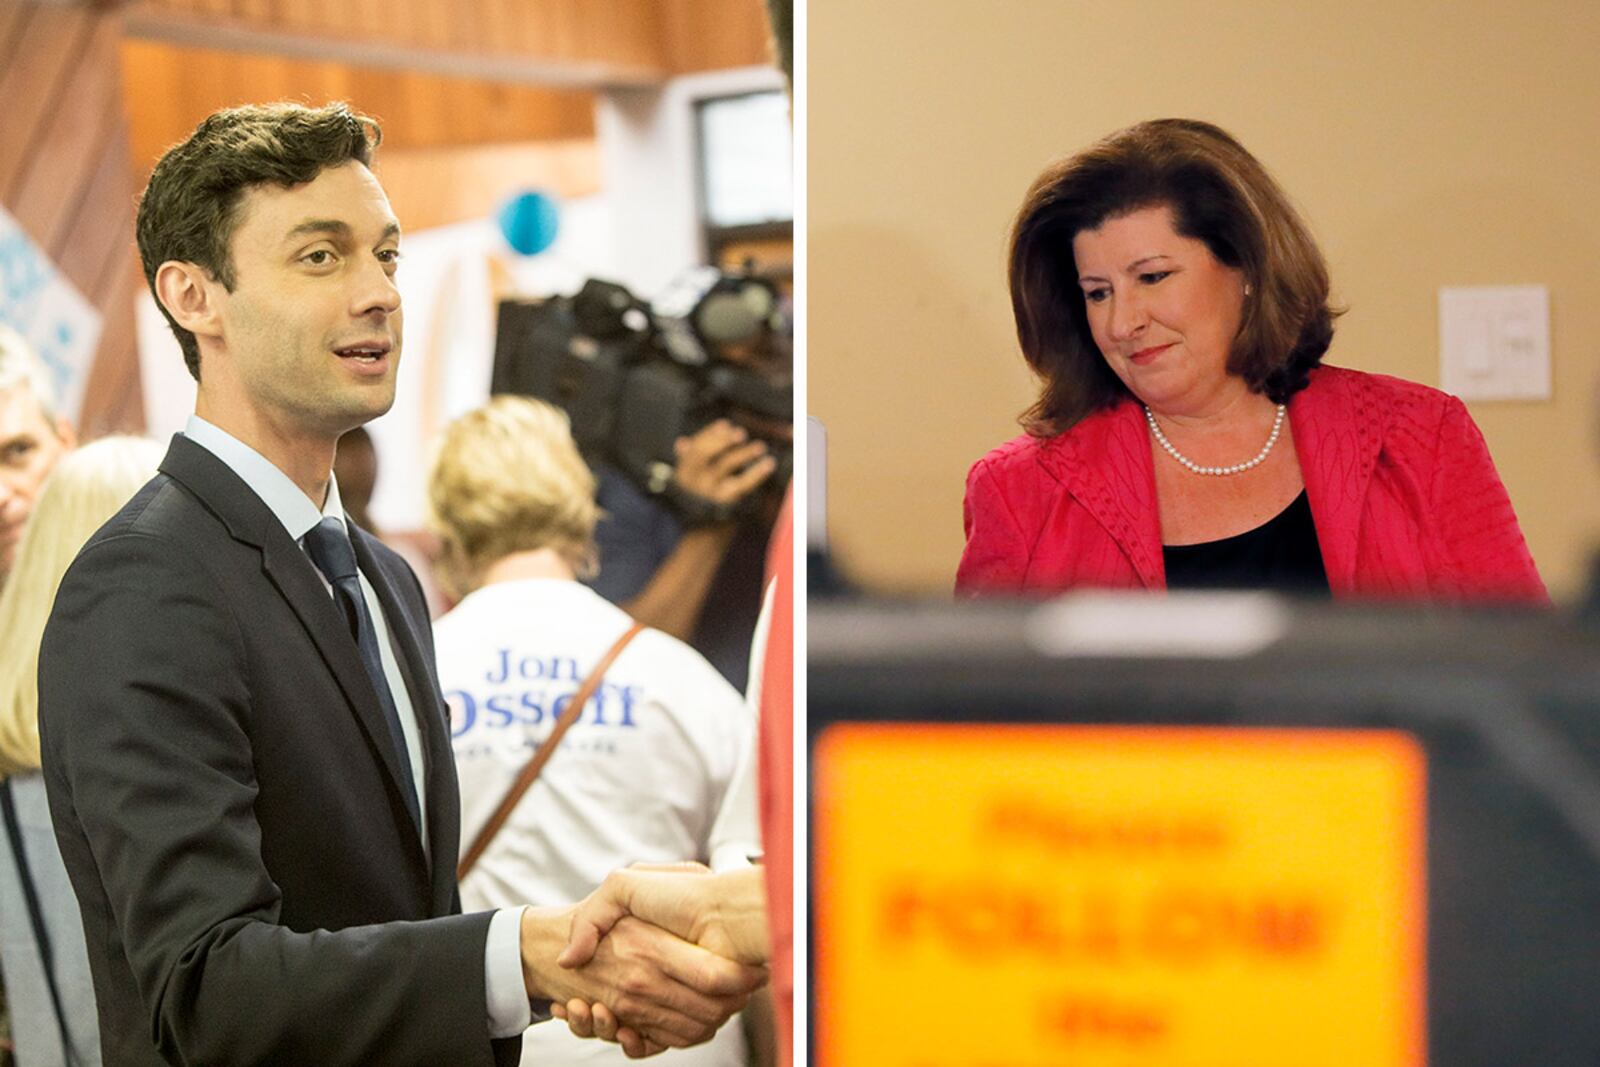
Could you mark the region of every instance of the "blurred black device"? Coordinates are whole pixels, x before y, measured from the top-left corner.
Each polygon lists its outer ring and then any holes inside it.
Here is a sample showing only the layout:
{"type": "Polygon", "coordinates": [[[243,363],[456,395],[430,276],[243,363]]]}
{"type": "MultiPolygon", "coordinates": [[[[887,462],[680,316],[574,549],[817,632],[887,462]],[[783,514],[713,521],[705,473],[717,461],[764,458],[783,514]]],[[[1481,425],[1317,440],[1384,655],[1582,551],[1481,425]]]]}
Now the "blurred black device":
{"type": "MultiPolygon", "coordinates": [[[[1104,628],[1096,650],[1040,649],[1059,604],[984,602],[921,604],[814,600],[808,612],[808,726],[816,772],[817,738],[840,723],[1061,723],[1403,730],[1420,741],[1427,758],[1427,1042],[1429,1063],[1451,1067],[1579,1067],[1600,1064],[1600,796],[1600,631],[1593,614],[1448,610],[1283,602],[1281,635],[1248,654],[1218,658],[1181,652],[1106,655],[1104,628]]],[[[829,930],[810,925],[813,959],[826,950],[829,930]]],[[[899,1019],[897,1026],[946,1025],[946,1020],[899,1019]]],[[[1161,598],[1150,598],[1151,620],[1167,610],[1161,598]]],[[[1074,632],[1093,632],[1093,618],[1079,618],[1074,632]]]]}
{"type": "Polygon", "coordinates": [[[762,279],[699,267],[681,278],[651,306],[616,283],[591,279],[574,295],[535,302],[505,301],[500,304],[491,392],[532,395],[561,407],[568,413],[576,442],[587,457],[615,465],[645,491],[664,498],[690,523],[723,520],[755,505],[756,493],[728,508],[674,490],[675,441],[725,417],[766,441],[779,466],[769,485],[785,485],[792,470],[793,375],[788,328],[775,289],[762,279]]]}

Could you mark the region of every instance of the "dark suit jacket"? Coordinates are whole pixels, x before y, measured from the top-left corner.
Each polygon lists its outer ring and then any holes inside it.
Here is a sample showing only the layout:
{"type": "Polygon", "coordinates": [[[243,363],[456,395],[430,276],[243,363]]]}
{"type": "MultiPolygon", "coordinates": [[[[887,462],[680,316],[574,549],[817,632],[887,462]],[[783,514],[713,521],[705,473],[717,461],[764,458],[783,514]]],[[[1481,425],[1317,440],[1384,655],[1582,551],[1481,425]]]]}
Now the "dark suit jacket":
{"type": "Polygon", "coordinates": [[[62,854],[82,909],[107,1065],[242,1064],[484,1065],[516,1062],[521,1041],[489,1041],[483,955],[490,914],[457,916],[458,791],[426,611],[415,577],[400,558],[352,526],[358,562],[382,602],[423,735],[431,863],[403,799],[399,760],[354,641],[308,558],[262,501],[219,458],[177,436],[156,477],[88,543],[64,579],[43,642],[40,671],[40,722],[47,790],[62,854]]]}

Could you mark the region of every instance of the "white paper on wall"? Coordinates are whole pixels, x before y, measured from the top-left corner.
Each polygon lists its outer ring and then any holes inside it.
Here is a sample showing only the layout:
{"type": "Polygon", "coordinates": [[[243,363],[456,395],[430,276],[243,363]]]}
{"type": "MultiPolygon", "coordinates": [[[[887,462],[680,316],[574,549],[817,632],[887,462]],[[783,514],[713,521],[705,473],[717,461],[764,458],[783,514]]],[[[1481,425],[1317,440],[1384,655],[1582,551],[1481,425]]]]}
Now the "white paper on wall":
{"type": "Polygon", "coordinates": [[[14,217],[0,207],[0,319],[24,336],[38,354],[52,379],[62,414],[76,422],[102,327],[102,316],[54,266],[14,217]]]}
{"type": "Polygon", "coordinates": [[[378,452],[380,473],[369,511],[374,522],[385,531],[411,531],[423,527],[425,507],[424,471],[434,439],[447,422],[487,402],[495,348],[496,292],[491,261],[501,265],[517,297],[544,297],[575,292],[587,277],[612,277],[610,213],[603,197],[561,201],[559,233],[551,249],[530,258],[513,254],[494,221],[484,218],[402,235],[402,265],[397,275],[404,313],[404,336],[396,401],[389,413],[367,424],[378,452]]]}

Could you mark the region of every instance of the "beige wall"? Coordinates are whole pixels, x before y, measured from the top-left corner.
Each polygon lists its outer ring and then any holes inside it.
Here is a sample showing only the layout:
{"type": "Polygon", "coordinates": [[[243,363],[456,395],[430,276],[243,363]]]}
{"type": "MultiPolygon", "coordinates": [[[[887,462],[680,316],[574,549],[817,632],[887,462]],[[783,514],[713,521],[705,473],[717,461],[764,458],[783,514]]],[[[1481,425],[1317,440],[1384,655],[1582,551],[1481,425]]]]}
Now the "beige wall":
{"type": "Polygon", "coordinates": [[[1171,114],[1209,119],[1232,131],[1271,168],[1305,212],[1330,261],[1336,298],[1349,306],[1328,361],[1438,385],[1437,287],[1447,285],[1545,283],[1552,293],[1553,401],[1473,404],[1542,572],[1558,598],[1580,590],[1590,546],[1600,544],[1600,205],[1600,5],[1591,0],[1433,3],[1356,0],[1339,4],[1173,0],[966,3],[955,0],[811,0],[808,9],[809,407],[830,430],[830,529],[841,563],[872,587],[899,591],[948,589],[960,546],[963,475],[972,461],[1012,434],[1033,389],[1016,347],[1004,279],[1004,233],[1026,186],[1046,161],[1134,121],[1171,114]]]}

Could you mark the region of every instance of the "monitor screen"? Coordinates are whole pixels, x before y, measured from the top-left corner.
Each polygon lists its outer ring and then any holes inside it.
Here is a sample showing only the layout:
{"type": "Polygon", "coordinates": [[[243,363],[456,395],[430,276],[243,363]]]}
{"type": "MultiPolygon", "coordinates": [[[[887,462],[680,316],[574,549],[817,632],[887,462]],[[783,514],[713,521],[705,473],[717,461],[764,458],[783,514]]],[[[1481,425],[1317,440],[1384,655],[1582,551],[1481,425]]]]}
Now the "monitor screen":
{"type": "Polygon", "coordinates": [[[793,195],[789,101],[787,95],[777,90],[706,99],[696,105],[701,153],[703,216],[709,226],[721,228],[790,221],[793,216],[793,195]]]}

